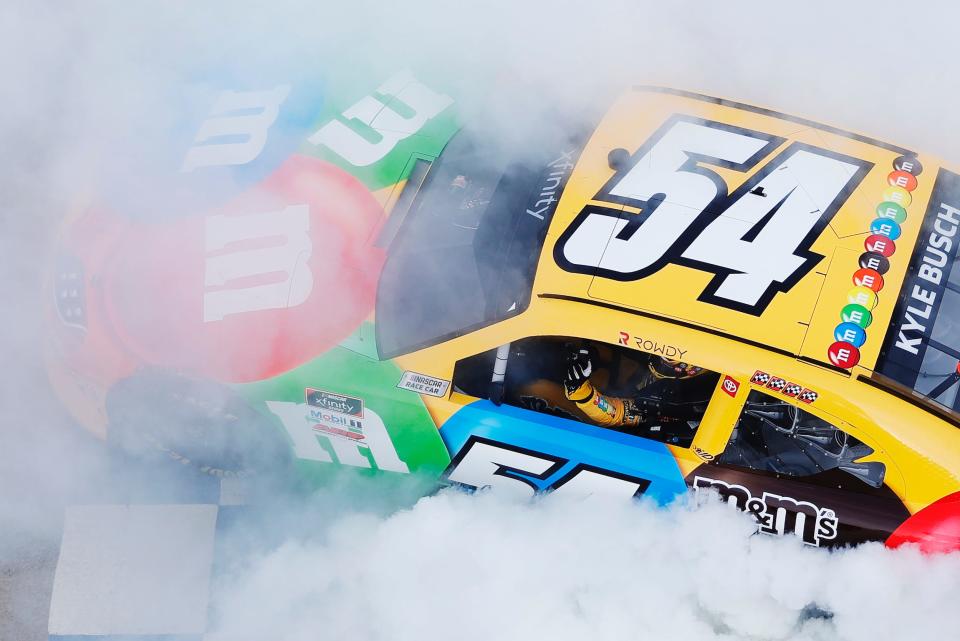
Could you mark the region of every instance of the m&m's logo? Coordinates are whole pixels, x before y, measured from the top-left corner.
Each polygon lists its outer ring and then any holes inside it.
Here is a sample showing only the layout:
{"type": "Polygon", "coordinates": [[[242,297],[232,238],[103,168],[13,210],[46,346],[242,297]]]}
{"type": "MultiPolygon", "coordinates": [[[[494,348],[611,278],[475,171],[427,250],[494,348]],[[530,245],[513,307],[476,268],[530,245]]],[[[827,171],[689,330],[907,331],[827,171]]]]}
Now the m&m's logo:
{"type": "Polygon", "coordinates": [[[875,209],[876,218],[869,225],[869,234],[864,243],[864,253],[858,258],[859,268],[852,276],[852,287],[847,293],[845,306],[841,310],[839,323],[834,330],[834,341],[828,348],[828,361],[838,367],[848,369],[857,365],[860,359],[860,348],[867,340],[867,329],[873,321],[873,311],[879,301],[879,293],[884,287],[884,274],[890,269],[890,257],[896,253],[896,242],[902,234],[901,226],[907,218],[907,208],[912,202],[912,193],[918,186],[918,177],[922,171],[922,164],[913,155],[903,155],[893,161],[893,170],[887,177],[888,187],[881,193],[881,200],[875,209]]]}

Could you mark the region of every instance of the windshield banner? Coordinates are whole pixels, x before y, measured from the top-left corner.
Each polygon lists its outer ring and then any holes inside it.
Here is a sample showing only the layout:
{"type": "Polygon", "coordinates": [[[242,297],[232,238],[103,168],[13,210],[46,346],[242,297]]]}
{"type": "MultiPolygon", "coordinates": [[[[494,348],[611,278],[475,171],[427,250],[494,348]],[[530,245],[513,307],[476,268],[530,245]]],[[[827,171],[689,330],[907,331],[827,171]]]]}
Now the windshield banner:
{"type": "MultiPolygon", "coordinates": [[[[947,356],[960,349],[960,334],[950,327],[956,321],[951,317],[955,302],[960,302],[960,274],[951,273],[960,242],[960,176],[940,168],[926,213],[921,231],[911,259],[909,269],[886,338],[877,370],[881,373],[915,389],[921,375],[939,377],[953,373],[945,370],[944,358],[937,358],[937,372],[926,372],[927,352],[932,347],[947,356]],[[944,318],[938,317],[944,304],[944,318]]],[[[950,364],[955,368],[958,360],[953,356],[950,364]]]]}

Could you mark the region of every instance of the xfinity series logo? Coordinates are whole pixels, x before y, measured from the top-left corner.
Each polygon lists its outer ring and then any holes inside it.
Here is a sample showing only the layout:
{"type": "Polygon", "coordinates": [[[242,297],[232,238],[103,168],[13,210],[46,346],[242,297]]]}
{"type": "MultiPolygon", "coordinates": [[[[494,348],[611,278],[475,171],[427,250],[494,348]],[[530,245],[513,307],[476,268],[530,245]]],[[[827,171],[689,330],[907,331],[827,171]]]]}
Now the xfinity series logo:
{"type": "Polygon", "coordinates": [[[738,509],[750,513],[757,521],[758,531],[768,534],[782,535],[792,533],[799,537],[808,545],[819,546],[823,542],[836,538],[839,522],[833,510],[818,507],[812,503],[766,492],[759,497],[753,496],[749,489],[739,485],[729,484],[719,480],[697,476],[694,480],[694,488],[697,495],[713,490],[718,492],[724,502],[735,504],[738,509]]]}
{"type": "Polygon", "coordinates": [[[363,403],[362,399],[352,397],[333,393],[318,389],[308,388],[305,390],[306,398],[306,402],[309,406],[352,416],[359,418],[363,418],[363,403]]]}
{"type": "Polygon", "coordinates": [[[570,172],[574,166],[574,157],[575,149],[561,151],[560,156],[550,162],[547,167],[548,173],[543,179],[537,199],[533,204],[533,208],[527,207],[526,213],[542,221],[547,217],[552,216],[558,201],[558,194],[562,191],[570,172]]]}

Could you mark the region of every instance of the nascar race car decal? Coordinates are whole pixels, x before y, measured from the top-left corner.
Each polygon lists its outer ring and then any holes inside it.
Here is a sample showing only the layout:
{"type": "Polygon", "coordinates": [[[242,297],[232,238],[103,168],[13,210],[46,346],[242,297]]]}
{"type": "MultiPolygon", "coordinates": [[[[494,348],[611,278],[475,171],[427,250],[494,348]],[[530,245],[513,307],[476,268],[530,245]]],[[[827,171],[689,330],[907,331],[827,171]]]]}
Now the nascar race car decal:
{"type": "Polygon", "coordinates": [[[635,87],[590,122],[557,114],[562,127],[528,127],[523,140],[504,141],[482,124],[457,122],[455,97],[437,80],[402,71],[383,77],[221,88],[203,95],[141,169],[135,190],[111,186],[65,219],[50,279],[48,370],[55,390],[79,422],[127,455],[153,455],[214,476],[290,475],[320,484],[344,467],[388,481],[412,473],[472,490],[616,494],[667,503],[689,494],[717,496],[755,517],[759,533],[796,535],[809,545],[837,545],[872,540],[918,543],[928,550],[960,547],[956,518],[960,505],[960,352],[953,322],[960,290],[954,268],[960,212],[960,178],[935,159],[896,145],[757,107],[664,88],[635,87]]]}

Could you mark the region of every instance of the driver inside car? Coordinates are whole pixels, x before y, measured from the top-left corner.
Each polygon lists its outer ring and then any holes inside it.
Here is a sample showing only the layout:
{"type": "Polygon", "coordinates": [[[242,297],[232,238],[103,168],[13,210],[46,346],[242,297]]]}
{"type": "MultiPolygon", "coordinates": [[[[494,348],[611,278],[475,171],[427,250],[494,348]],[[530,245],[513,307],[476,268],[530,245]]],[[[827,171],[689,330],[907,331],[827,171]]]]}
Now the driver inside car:
{"type": "Polygon", "coordinates": [[[572,349],[567,358],[567,368],[564,383],[565,394],[591,421],[600,426],[609,427],[666,442],[689,444],[706,408],[720,375],[690,364],[657,356],[650,356],[646,369],[635,378],[633,394],[621,397],[607,395],[596,389],[590,379],[593,370],[590,350],[583,347],[572,349]]]}

